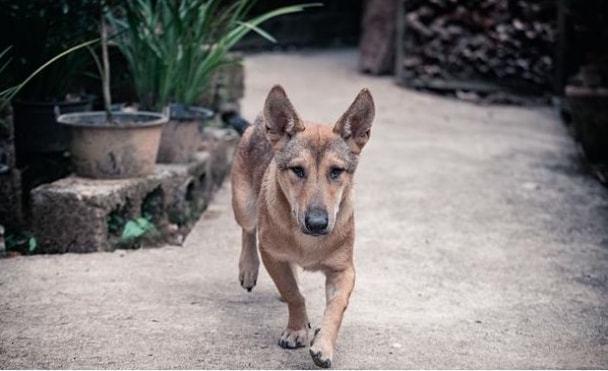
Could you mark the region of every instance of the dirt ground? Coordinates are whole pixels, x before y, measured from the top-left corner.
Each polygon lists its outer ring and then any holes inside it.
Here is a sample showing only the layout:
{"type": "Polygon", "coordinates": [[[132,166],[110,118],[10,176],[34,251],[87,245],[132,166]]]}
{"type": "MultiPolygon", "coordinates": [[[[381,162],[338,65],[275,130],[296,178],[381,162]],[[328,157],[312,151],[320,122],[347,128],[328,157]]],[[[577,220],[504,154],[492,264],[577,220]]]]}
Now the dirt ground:
{"type": "MultiPolygon", "coordinates": [[[[391,79],[358,75],[354,50],[258,55],[246,58],[247,88],[242,110],[249,120],[259,112],[266,92],[275,83],[283,84],[300,114],[309,120],[334,122],[362,87],[370,88],[377,104],[377,120],[357,172],[357,235],[356,252],[357,283],[341,332],[333,366],[344,368],[608,368],[608,191],[588,174],[571,139],[553,109],[475,105],[398,88],[391,79]]],[[[23,257],[0,260],[0,366],[12,368],[315,368],[306,349],[284,351],[276,344],[288,314],[264,270],[252,294],[238,287],[237,268],[240,234],[231,212],[227,182],[183,246],[104,253],[23,257]]],[[[323,276],[305,273],[301,278],[313,327],[320,322],[324,303],[323,276]]]]}

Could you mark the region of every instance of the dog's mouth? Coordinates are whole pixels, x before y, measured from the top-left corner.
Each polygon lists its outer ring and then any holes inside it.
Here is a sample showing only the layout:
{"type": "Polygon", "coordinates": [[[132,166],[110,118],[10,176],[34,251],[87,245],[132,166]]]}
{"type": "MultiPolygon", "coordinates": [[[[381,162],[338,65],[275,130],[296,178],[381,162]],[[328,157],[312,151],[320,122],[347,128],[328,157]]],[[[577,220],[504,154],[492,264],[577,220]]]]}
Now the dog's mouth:
{"type": "Polygon", "coordinates": [[[301,230],[303,234],[304,234],[315,237],[319,237],[324,236],[330,233],[330,230],[328,229],[317,231],[312,231],[306,228],[302,228],[301,230]]]}

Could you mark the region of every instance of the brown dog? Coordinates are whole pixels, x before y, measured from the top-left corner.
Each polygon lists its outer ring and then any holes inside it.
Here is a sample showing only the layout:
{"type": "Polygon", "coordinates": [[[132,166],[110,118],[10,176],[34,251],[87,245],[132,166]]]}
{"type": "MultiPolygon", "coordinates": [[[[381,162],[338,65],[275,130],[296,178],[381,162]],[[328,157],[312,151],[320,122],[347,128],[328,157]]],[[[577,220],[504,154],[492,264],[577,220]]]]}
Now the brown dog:
{"type": "Polygon", "coordinates": [[[352,194],[353,177],[361,150],[368,140],[374,115],[374,103],[369,91],[364,89],[333,127],[305,122],[300,119],[282,87],[274,86],[268,95],[263,112],[254,125],[246,130],[238,146],[231,174],[233,208],[237,222],[242,228],[242,247],[239,263],[239,278],[242,286],[249,291],[256,285],[259,263],[256,246],[256,229],[259,234],[259,251],[265,266],[281,295],[288,305],[289,317],[287,325],[280,338],[279,345],[284,348],[299,348],[308,344],[310,324],[307,316],[304,297],[300,293],[293,268],[297,265],[307,270],[322,271],[326,276],[326,307],[321,325],[311,342],[310,353],[315,363],[321,367],[330,367],[338,331],[354,285],[355,273],[353,263],[354,223],[352,194]]]}

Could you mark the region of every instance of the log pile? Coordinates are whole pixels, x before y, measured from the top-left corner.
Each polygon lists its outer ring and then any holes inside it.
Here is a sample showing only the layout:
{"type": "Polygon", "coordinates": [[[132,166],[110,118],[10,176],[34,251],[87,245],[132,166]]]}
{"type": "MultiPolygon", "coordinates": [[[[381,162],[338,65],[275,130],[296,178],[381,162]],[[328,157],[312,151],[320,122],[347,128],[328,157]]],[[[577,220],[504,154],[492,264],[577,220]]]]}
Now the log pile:
{"type": "Polygon", "coordinates": [[[435,81],[451,82],[458,81],[471,81],[471,90],[482,90],[487,84],[511,87],[519,90],[541,92],[552,88],[556,34],[556,1],[546,0],[404,0],[401,12],[401,52],[399,77],[402,83],[421,87],[435,81]]]}

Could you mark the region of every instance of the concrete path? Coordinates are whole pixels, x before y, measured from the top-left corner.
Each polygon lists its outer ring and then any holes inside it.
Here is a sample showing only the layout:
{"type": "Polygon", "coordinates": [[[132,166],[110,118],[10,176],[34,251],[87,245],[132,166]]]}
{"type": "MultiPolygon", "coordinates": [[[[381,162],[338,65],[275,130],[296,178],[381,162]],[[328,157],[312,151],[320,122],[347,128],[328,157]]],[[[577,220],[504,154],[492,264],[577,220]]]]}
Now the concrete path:
{"type": "MultiPolygon", "coordinates": [[[[547,108],[483,107],[397,88],[390,78],[375,78],[356,74],[356,55],[352,50],[298,54],[263,54],[247,58],[247,95],[242,107],[250,120],[261,109],[264,96],[273,83],[282,83],[303,117],[333,122],[346,108],[360,88],[369,86],[377,102],[377,117],[369,146],[365,149],[357,176],[357,211],[358,237],[356,249],[357,282],[351,305],[347,311],[334,364],[339,368],[608,368],[608,192],[586,173],[573,143],[555,113],[547,108]]],[[[236,280],[240,235],[229,206],[229,187],[227,183],[183,246],[82,255],[37,256],[0,260],[0,363],[1,367],[152,368],[314,368],[307,350],[284,351],[275,344],[286,321],[286,309],[264,271],[253,293],[243,291],[236,280]]],[[[323,280],[319,274],[306,274],[301,277],[313,326],[319,323],[324,305],[323,280]]]]}

